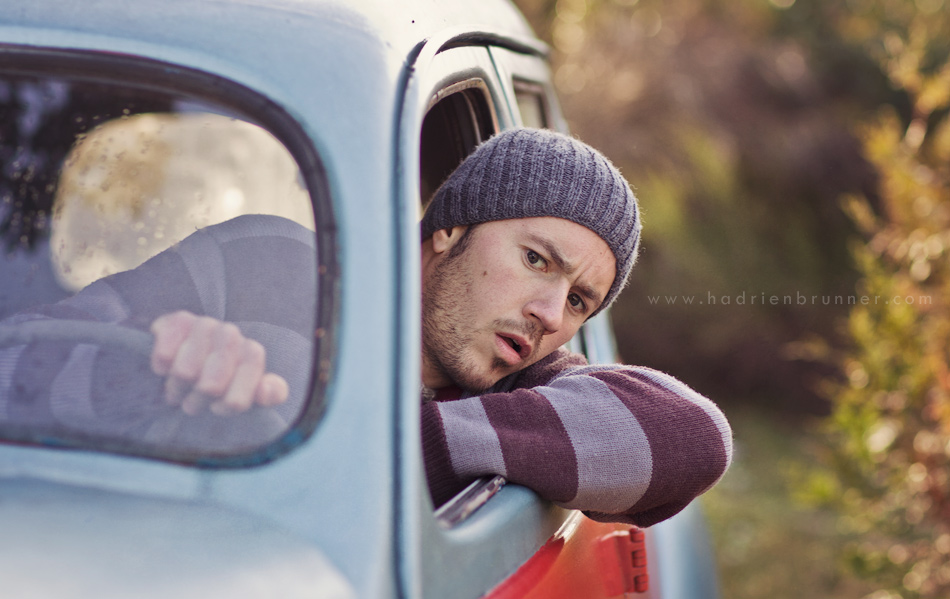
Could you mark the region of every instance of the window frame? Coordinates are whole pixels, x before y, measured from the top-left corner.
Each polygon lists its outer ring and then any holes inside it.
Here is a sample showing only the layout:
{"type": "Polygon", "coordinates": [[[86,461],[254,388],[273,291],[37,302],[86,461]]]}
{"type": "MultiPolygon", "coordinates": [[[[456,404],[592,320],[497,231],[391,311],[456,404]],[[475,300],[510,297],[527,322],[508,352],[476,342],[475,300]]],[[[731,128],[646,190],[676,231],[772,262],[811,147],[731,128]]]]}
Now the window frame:
{"type": "Polygon", "coordinates": [[[568,133],[568,126],[562,114],[556,93],[552,81],[551,72],[547,62],[542,56],[526,53],[505,47],[491,46],[489,51],[498,70],[499,78],[504,86],[506,97],[510,99],[509,107],[513,122],[520,126],[524,125],[517,101],[518,94],[530,93],[538,95],[543,109],[546,113],[545,127],[563,133],[568,133]]]}
{"type": "Polygon", "coordinates": [[[515,101],[514,107],[523,125],[532,127],[543,128],[551,128],[551,112],[548,99],[543,85],[523,79],[514,78],[513,81],[513,86],[515,101]],[[536,101],[541,123],[527,123],[522,106],[522,98],[529,98],[536,101]]]}
{"type": "MultiPolygon", "coordinates": [[[[435,510],[435,517],[441,527],[450,529],[461,524],[502,490],[506,482],[502,476],[484,476],[472,482],[457,495],[435,510]]],[[[520,111],[520,95],[529,94],[537,99],[545,127],[554,122],[555,118],[552,108],[552,102],[548,97],[552,91],[541,83],[514,76],[511,81],[510,94],[506,100],[510,109],[512,123],[525,126],[520,111]]],[[[458,96],[474,90],[490,96],[490,89],[482,78],[473,78],[454,83],[436,91],[428,103],[422,126],[424,131],[434,108],[458,96]]],[[[568,348],[572,351],[586,354],[586,348],[592,344],[588,339],[591,334],[585,326],[569,341],[568,348]]],[[[526,61],[523,56],[501,48],[489,48],[494,59],[499,51],[519,56],[515,60],[516,66],[532,65],[533,61],[526,61]]],[[[425,181],[421,181],[420,192],[423,213],[431,197],[427,197],[425,181]]],[[[425,161],[426,148],[422,147],[420,153],[420,172],[425,171],[425,161]]],[[[472,111],[470,124],[476,131],[479,127],[476,111],[472,111]]],[[[499,132],[497,116],[491,112],[492,126],[495,133],[499,132]]],[[[544,69],[532,69],[533,76],[540,78],[544,74],[544,69]]],[[[423,147],[426,141],[423,133],[423,147]]]]}
{"type": "Polygon", "coordinates": [[[420,134],[420,208],[423,212],[437,189],[475,147],[499,131],[498,119],[492,102],[490,90],[484,79],[479,76],[459,81],[439,90],[430,100],[423,119],[420,134]],[[468,118],[468,130],[464,131],[461,123],[455,122],[451,129],[437,141],[443,144],[442,148],[428,148],[433,139],[433,129],[430,125],[433,118],[451,118],[451,114],[435,114],[436,110],[443,108],[455,113],[464,112],[468,118]],[[432,152],[432,150],[453,150],[452,166],[439,168],[437,173],[430,172],[426,163],[429,155],[445,155],[449,152],[432,152]],[[432,175],[438,175],[438,181],[432,180],[432,175]]]}
{"type": "MultiPolygon", "coordinates": [[[[471,596],[475,588],[459,588],[443,575],[447,569],[462,568],[479,572],[484,585],[481,593],[487,592],[501,582],[533,555],[576,513],[540,499],[533,491],[518,485],[502,485],[498,477],[487,477],[474,482],[465,490],[438,510],[434,510],[423,473],[420,437],[418,362],[408,358],[401,368],[416,383],[405,387],[398,406],[397,427],[408,431],[397,444],[402,455],[399,468],[400,478],[407,485],[401,490],[396,519],[399,525],[401,561],[408,580],[414,580],[411,596],[445,599],[471,596]]],[[[409,263],[404,292],[408,312],[402,313],[410,328],[402,331],[403,343],[409,348],[416,348],[419,323],[418,222],[421,217],[420,182],[406,173],[418,175],[420,154],[419,141],[423,119],[432,102],[453,85],[476,78],[483,80],[498,119],[499,130],[517,126],[512,83],[505,80],[506,68],[499,66],[495,51],[499,47],[478,39],[471,44],[430,40],[420,51],[410,68],[400,126],[398,172],[402,173],[400,191],[405,203],[411,203],[416,211],[415,217],[403,227],[403,245],[409,263]]],[[[532,51],[519,46],[519,51],[532,51]]]]}
{"type": "Polygon", "coordinates": [[[329,387],[336,367],[337,329],[341,300],[338,228],[332,206],[328,177],[322,161],[313,143],[296,120],[271,99],[244,85],[214,74],[148,58],[86,50],[32,47],[0,42],[0,73],[96,82],[191,97],[227,108],[247,121],[266,130],[284,146],[297,164],[308,191],[314,216],[317,254],[317,288],[313,358],[304,407],[295,422],[276,440],[247,452],[224,455],[201,455],[164,448],[157,450],[106,439],[76,434],[52,437],[13,426],[3,426],[1,442],[48,448],[91,450],[100,453],[142,458],[204,469],[240,469],[269,463],[302,445],[316,430],[330,400],[329,387]]]}

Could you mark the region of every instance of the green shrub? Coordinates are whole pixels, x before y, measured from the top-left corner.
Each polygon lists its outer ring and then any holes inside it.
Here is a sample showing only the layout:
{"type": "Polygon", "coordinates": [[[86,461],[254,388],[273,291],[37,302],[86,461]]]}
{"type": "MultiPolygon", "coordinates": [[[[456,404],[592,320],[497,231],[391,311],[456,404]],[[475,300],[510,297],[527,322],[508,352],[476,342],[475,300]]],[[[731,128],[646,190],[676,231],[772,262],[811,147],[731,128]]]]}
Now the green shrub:
{"type": "Polygon", "coordinates": [[[832,476],[821,476],[822,495],[836,497],[844,511],[846,530],[863,535],[846,558],[853,573],[877,582],[881,590],[872,597],[943,598],[950,596],[950,354],[950,118],[949,8],[938,1],[848,3],[852,11],[839,16],[838,27],[878,60],[894,88],[905,92],[911,104],[910,114],[898,116],[893,110],[883,110],[865,125],[862,136],[866,155],[876,166],[881,178],[881,206],[874,211],[863,197],[847,197],[845,207],[866,238],[852,249],[860,275],[858,296],[867,300],[852,307],[847,323],[853,347],[842,361],[843,381],[830,388],[834,409],[827,425],[831,447],[828,463],[832,476]],[[836,490],[828,491],[827,481],[835,480],[836,490]]]}

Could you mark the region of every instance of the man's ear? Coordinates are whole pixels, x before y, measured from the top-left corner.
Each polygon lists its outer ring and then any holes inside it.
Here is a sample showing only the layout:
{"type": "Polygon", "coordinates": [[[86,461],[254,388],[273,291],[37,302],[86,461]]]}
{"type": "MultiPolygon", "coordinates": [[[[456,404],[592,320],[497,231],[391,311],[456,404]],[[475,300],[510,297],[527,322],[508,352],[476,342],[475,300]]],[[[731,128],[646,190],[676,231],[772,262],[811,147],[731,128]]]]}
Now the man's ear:
{"type": "Polygon", "coordinates": [[[441,229],[434,232],[432,238],[432,249],[434,253],[439,254],[450,250],[463,236],[468,226],[456,226],[451,228],[441,229]]]}

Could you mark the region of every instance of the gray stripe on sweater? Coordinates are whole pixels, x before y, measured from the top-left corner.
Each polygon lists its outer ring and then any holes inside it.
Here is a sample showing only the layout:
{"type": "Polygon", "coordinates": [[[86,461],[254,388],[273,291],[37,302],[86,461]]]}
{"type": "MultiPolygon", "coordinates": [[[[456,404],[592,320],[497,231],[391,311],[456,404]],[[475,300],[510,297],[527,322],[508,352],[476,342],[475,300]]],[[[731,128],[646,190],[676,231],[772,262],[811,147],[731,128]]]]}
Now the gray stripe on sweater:
{"type": "Polygon", "coordinates": [[[5,348],[0,349],[0,419],[7,420],[9,416],[8,411],[8,400],[10,396],[9,392],[20,357],[26,346],[22,345],[18,346],[5,348]]]}
{"type": "Polygon", "coordinates": [[[306,393],[310,383],[314,344],[311,340],[302,337],[292,330],[269,323],[239,321],[235,323],[245,336],[258,341],[268,349],[266,358],[267,370],[283,377],[288,383],[290,394],[287,401],[274,409],[288,425],[295,421],[306,404],[306,393]]]}
{"type": "Polygon", "coordinates": [[[200,299],[204,315],[220,319],[225,319],[226,296],[227,290],[225,279],[225,265],[220,245],[210,235],[200,233],[192,235],[175,248],[186,268],[192,280],[192,284],[200,299]]]}
{"type": "Polygon", "coordinates": [[[315,247],[316,235],[314,231],[295,222],[279,216],[260,214],[238,216],[226,222],[227,227],[209,227],[201,231],[215,238],[219,244],[246,238],[270,237],[283,237],[304,243],[311,247],[315,247]]]}
{"type": "Polygon", "coordinates": [[[577,366],[566,369],[556,374],[548,384],[558,379],[573,376],[586,376],[593,375],[607,371],[629,371],[637,368],[618,364],[588,364],[590,365],[577,366]]]}
{"type": "Polygon", "coordinates": [[[94,426],[102,419],[96,414],[92,401],[92,377],[93,367],[98,351],[98,346],[87,344],[79,344],[72,349],[66,363],[56,375],[50,387],[50,410],[57,422],[72,427],[81,425],[85,427],[94,426]]]}
{"type": "MultiPolygon", "coordinates": [[[[670,375],[647,368],[640,367],[635,369],[637,373],[664,388],[686,399],[696,406],[701,408],[716,426],[721,436],[727,466],[732,462],[733,454],[732,430],[724,414],[713,402],[670,375]]],[[[721,477],[704,489],[700,494],[704,493],[718,483],[721,477]]]]}
{"type": "Polygon", "coordinates": [[[436,403],[444,428],[453,471],[460,477],[477,476],[490,473],[508,476],[499,438],[490,421],[479,397],[436,403]]]}
{"type": "Polygon", "coordinates": [[[555,379],[550,386],[536,388],[553,406],[566,429],[576,453],[578,469],[578,495],[563,506],[570,508],[617,513],[628,509],[640,500],[650,485],[653,463],[651,447],[643,428],[631,412],[603,381],[587,376],[566,376],[555,379]]]}

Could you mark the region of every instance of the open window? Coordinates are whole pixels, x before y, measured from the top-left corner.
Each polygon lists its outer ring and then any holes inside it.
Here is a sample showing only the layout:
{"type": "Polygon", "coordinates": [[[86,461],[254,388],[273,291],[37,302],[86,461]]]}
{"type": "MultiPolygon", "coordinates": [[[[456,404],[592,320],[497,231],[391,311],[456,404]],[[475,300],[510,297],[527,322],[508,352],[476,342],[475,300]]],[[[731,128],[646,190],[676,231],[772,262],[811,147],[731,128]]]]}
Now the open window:
{"type": "MultiPolygon", "coordinates": [[[[424,517],[417,519],[421,541],[407,551],[420,550],[421,596],[444,598],[471,596],[471,589],[466,590],[443,576],[446,570],[462,569],[478,573],[486,591],[511,574],[544,544],[563,525],[571,512],[540,500],[532,491],[517,485],[505,485],[501,476],[477,480],[436,509],[433,518],[424,517]]],[[[407,96],[418,103],[408,103],[409,111],[404,120],[407,136],[418,132],[419,146],[408,142],[403,146],[407,152],[418,152],[420,205],[425,206],[443,181],[480,142],[499,130],[521,125],[524,121],[516,105],[516,97],[503,65],[493,58],[496,46],[440,44],[430,54],[424,49],[414,71],[407,96]]],[[[407,397],[406,416],[418,423],[417,409],[409,406],[418,397],[407,397]]],[[[409,510],[428,510],[429,503],[408,505],[409,510]]],[[[406,443],[418,444],[417,438],[407,438],[406,443]]],[[[406,193],[416,193],[407,186],[406,193]]],[[[418,490],[428,496],[427,489],[418,490]]]]}
{"type": "MultiPolygon", "coordinates": [[[[423,211],[438,188],[461,163],[481,143],[498,131],[498,122],[493,109],[488,87],[482,79],[474,78],[449,85],[434,96],[423,121],[420,139],[420,197],[423,211]]],[[[437,518],[443,526],[451,526],[463,520],[498,491],[504,485],[504,478],[497,476],[472,483],[466,490],[441,507],[437,513],[437,518]]]]}
{"type": "MultiPolygon", "coordinates": [[[[496,93],[507,87],[507,96],[501,104],[506,105],[509,111],[502,120],[496,115],[490,85],[480,76],[449,83],[433,94],[421,126],[420,145],[420,198],[423,211],[440,185],[478,145],[499,130],[499,119],[506,124],[540,128],[553,128],[558,125],[557,110],[543,61],[498,48],[490,48],[500,59],[512,59],[507,67],[496,62],[501,81],[494,79],[496,93]]],[[[437,509],[435,518],[443,528],[450,528],[464,521],[502,489],[506,481],[500,475],[474,481],[467,488],[437,509]]],[[[583,330],[568,343],[571,351],[584,352],[587,345],[583,330]]]]}
{"type": "Polygon", "coordinates": [[[493,111],[485,82],[480,79],[471,79],[448,86],[435,97],[423,121],[420,142],[420,197],[424,209],[440,185],[479,144],[497,132],[498,124],[493,111]]]}
{"type": "Polygon", "coordinates": [[[174,86],[160,86],[162,68],[149,63],[125,64],[121,58],[102,66],[94,58],[32,57],[12,64],[0,60],[0,362],[0,441],[79,447],[208,465],[243,465],[278,455],[291,430],[314,427],[323,396],[313,366],[322,352],[318,338],[327,336],[327,288],[319,279],[331,270],[314,207],[326,203],[326,188],[315,156],[300,135],[288,146],[282,137],[295,126],[264,100],[235,85],[194,74],[194,87],[180,71],[174,86]],[[268,353],[267,369],[280,375],[289,386],[289,397],[282,405],[221,417],[206,410],[192,416],[166,401],[165,379],[154,374],[148,361],[153,341],[148,328],[156,317],[179,309],[237,324],[244,336],[261,341],[268,353]]]}

